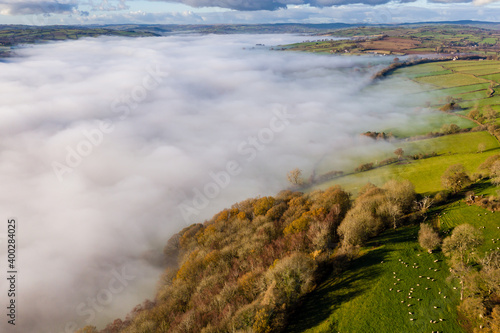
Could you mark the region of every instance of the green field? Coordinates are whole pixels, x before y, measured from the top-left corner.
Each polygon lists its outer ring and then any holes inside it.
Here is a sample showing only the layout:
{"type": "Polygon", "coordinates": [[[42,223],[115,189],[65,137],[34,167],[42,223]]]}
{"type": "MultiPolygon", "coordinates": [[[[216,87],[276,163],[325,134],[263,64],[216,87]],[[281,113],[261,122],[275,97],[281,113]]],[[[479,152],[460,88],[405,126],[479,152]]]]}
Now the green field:
{"type": "Polygon", "coordinates": [[[469,85],[488,82],[484,79],[480,78],[474,76],[470,74],[454,73],[455,74],[450,74],[431,76],[420,77],[414,80],[420,83],[434,85],[438,87],[446,88],[469,85]]]}
{"type": "Polygon", "coordinates": [[[421,249],[415,239],[418,232],[418,227],[407,227],[389,231],[371,241],[364,255],[354,261],[347,271],[339,276],[332,276],[306,297],[302,306],[297,310],[286,332],[305,332],[309,333],[332,332],[361,332],[366,333],[393,332],[429,332],[436,330],[443,332],[464,332],[459,324],[456,312],[459,298],[458,285],[447,282],[448,270],[442,253],[429,254],[421,249]],[[438,323],[429,323],[434,319],[438,323]]]}
{"type": "Polygon", "coordinates": [[[482,231],[486,242],[478,249],[482,252],[488,252],[500,248],[500,212],[493,213],[485,209],[475,206],[468,206],[463,202],[456,202],[447,206],[440,214],[438,219],[440,227],[443,231],[447,231],[460,224],[467,223],[472,225],[482,231]]]}
{"type": "MultiPolygon", "coordinates": [[[[354,173],[326,182],[314,187],[314,189],[325,189],[334,185],[340,185],[350,192],[357,193],[366,183],[370,182],[376,185],[381,185],[391,179],[407,179],[413,183],[418,193],[433,193],[443,190],[440,177],[451,164],[463,164],[469,172],[474,173],[482,162],[489,156],[500,153],[500,146],[497,140],[486,132],[471,132],[411,142],[405,142],[394,146],[403,148],[406,154],[428,153],[437,152],[439,156],[418,160],[409,160],[359,173],[354,173]],[[477,153],[479,143],[485,144],[485,152],[477,153]]],[[[380,160],[391,156],[385,155],[380,157],[380,160]]]]}

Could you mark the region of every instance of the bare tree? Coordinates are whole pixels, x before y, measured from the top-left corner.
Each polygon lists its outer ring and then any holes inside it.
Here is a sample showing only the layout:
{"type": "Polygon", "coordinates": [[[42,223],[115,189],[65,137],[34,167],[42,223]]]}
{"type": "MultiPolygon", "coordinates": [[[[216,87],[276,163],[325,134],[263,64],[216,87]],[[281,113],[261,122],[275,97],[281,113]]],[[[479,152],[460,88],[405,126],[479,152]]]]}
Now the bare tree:
{"type": "Polygon", "coordinates": [[[288,172],[287,177],[288,180],[291,184],[296,185],[301,185],[305,182],[304,181],[302,177],[302,170],[299,169],[299,167],[288,172]]]}
{"type": "Polygon", "coordinates": [[[416,207],[420,212],[424,213],[433,205],[434,201],[435,200],[429,197],[430,196],[426,196],[422,199],[414,202],[416,207]]]}
{"type": "Polygon", "coordinates": [[[441,241],[441,240],[438,234],[430,225],[423,223],[420,226],[420,228],[418,238],[419,244],[424,248],[430,253],[440,245],[441,241]]]}

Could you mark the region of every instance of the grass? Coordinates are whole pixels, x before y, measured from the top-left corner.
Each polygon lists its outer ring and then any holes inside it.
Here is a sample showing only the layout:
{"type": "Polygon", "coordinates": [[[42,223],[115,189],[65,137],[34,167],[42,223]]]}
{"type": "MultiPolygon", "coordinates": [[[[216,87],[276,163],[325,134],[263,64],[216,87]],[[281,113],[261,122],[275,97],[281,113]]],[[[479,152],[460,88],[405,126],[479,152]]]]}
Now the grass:
{"type": "Polygon", "coordinates": [[[404,143],[402,147],[407,155],[422,153],[429,153],[433,151],[439,154],[465,154],[476,153],[478,149],[478,145],[482,143],[485,144],[485,150],[495,149],[500,147],[498,141],[486,131],[479,132],[471,132],[452,135],[417,141],[404,143]]]}
{"type": "Polygon", "coordinates": [[[430,84],[439,87],[448,88],[452,87],[469,85],[488,82],[485,79],[479,78],[469,74],[456,73],[452,74],[448,74],[442,75],[421,77],[414,80],[418,82],[425,84],[430,84]]]}
{"type": "Polygon", "coordinates": [[[428,194],[434,193],[444,189],[441,184],[441,176],[448,167],[455,164],[463,164],[467,171],[471,173],[475,172],[480,164],[489,156],[500,153],[500,148],[495,148],[483,153],[453,154],[448,154],[426,159],[407,162],[407,164],[394,164],[383,167],[373,169],[365,172],[350,174],[316,186],[315,189],[324,189],[337,184],[341,186],[355,194],[368,182],[381,186],[390,179],[410,180],[414,185],[417,193],[428,194]]]}
{"type": "Polygon", "coordinates": [[[403,127],[385,129],[384,132],[388,133],[391,132],[397,137],[403,138],[420,135],[424,135],[430,132],[439,132],[441,128],[444,124],[457,124],[460,128],[469,129],[475,127],[475,123],[469,120],[441,112],[436,112],[423,115],[422,114],[410,116],[409,122],[413,126],[402,128],[403,127]]]}
{"type": "Polygon", "coordinates": [[[371,241],[361,257],[355,260],[346,272],[337,277],[333,275],[305,298],[302,306],[293,317],[287,332],[305,332],[309,333],[332,332],[409,332],[429,332],[436,330],[447,332],[463,332],[458,321],[456,310],[459,300],[459,291],[452,288],[459,285],[447,283],[448,269],[441,253],[429,254],[421,249],[416,241],[418,227],[414,226],[388,231],[371,241]],[[408,298],[411,288],[413,288],[412,299],[408,298]],[[430,323],[430,320],[438,320],[436,324],[430,323]],[[413,268],[415,262],[419,268],[413,268]],[[439,317],[445,320],[439,323],[439,317]],[[427,276],[436,280],[431,281],[427,276]]]}
{"type": "Polygon", "coordinates": [[[500,241],[496,240],[500,238],[500,212],[492,213],[487,210],[477,206],[469,206],[462,201],[458,201],[447,206],[440,214],[438,218],[440,227],[443,231],[448,231],[461,224],[467,223],[477,228],[482,231],[485,241],[482,246],[478,250],[482,253],[489,252],[500,247],[500,241]]]}

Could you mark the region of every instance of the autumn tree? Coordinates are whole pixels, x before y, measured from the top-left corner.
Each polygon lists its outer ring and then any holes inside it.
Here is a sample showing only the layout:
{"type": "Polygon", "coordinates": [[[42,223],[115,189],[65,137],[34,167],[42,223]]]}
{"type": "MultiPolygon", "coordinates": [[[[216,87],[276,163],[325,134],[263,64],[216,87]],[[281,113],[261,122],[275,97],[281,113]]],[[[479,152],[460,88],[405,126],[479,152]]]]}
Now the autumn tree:
{"type": "Polygon", "coordinates": [[[302,170],[299,169],[299,167],[288,172],[287,177],[288,181],[293,185],[301,186],[304,182],[302,175],[302,170]]]}
{"type": "Polygon", "coordinates": [[[441,241],[441,240],[438,234],[430,225],[423,223],[420,226],[418,237],[419,244],[424,248],[428,250],[429,254],[430,253],[440,245],[441,241]]]}
{"type": "Polygon", "coordinates": [[[465,170],[464,166],[461,164],[456,164],[449,167],[442,176],[441,180],[443,187],[455,193],[459,192],[462,189],[470,185],[471,181],[465,170]]]}
{"type": "Polygon", "coordinates": [[[400,161],[401,159],[404,155],[404,150],[401,148],[399,148],[395,150],[394,153],[398,158],[400,161]]]}

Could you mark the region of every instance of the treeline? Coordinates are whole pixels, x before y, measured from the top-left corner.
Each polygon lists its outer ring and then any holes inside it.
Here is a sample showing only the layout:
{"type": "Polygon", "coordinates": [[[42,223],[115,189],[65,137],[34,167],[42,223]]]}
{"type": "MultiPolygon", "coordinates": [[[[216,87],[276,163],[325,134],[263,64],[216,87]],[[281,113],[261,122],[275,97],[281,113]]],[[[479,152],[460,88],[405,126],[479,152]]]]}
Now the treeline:
{"type": "MultiPolygon", "coordinates": [[[[351,195],[338,186],[306,194],[298,192],[284,191],[273,197],[254,198],[240,202],[221,212],[205,223],[191,225],[172,237],[165,247],[165,255],[178,257],[178,268],[166,270],[161,279],[155,299],[137,306],[124,320],[118,319],[103,329],[100,333],[131,332],[227,332],[231,331],[252,332],[284,332],[288,314],[299,305],[301,297],[315,288],[316,284],[327,274],[338,274],[355,255],[359,245],[387,228],[395,227],[413,215],[415,192],[410,182],[391,181],[380,188],[373,185],[366,186],[355,201],[351,201],[351,195]]],[[[89,333],[100,332],[94,327],[88,326],[78,331],[89,333]]]]}

